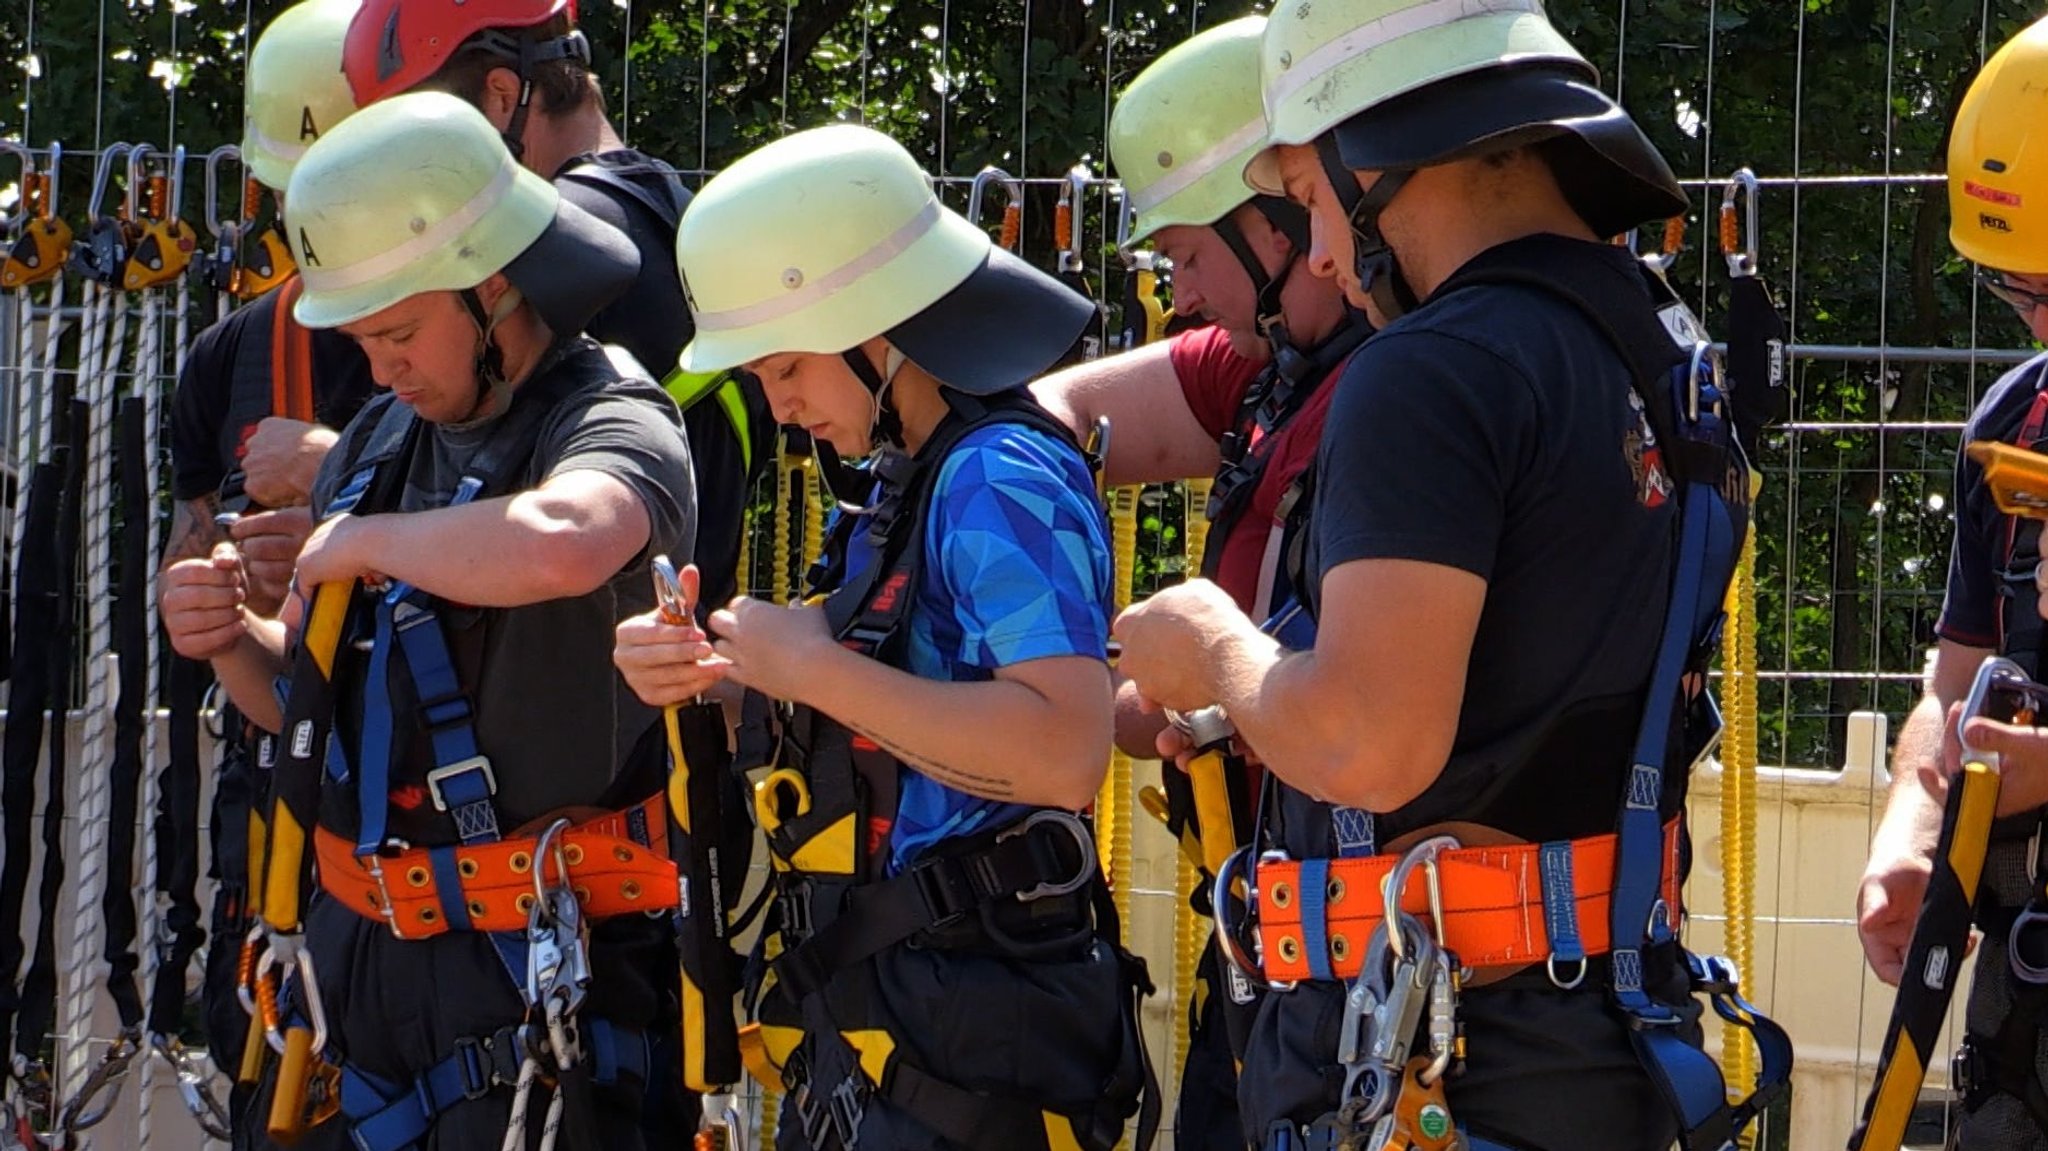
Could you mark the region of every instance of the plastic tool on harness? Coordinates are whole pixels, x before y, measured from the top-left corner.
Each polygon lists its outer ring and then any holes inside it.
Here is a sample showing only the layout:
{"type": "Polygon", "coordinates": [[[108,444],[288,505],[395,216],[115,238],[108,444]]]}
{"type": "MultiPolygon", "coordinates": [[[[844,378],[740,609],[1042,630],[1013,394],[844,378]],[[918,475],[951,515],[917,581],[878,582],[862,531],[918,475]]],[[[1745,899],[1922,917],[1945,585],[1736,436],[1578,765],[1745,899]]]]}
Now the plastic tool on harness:
{"type": "Polygon", "coordinates": [[[1873,1086],[1865,1102],[1862,1121],[1847,1143],[1851,1151],[1899,1151],[1945,1015],[1961,973],[1976,898],[1998,800],[2000,774],[1997,754],[1970,746],[1961,726],[1978,716],[2027,726],[2048,715],[2048,688],[2030,681],[2016,662],[1993,655],[1980,664],[1956,732],[1963,743],[1964,767],[1950,782],[1928,887],[1918,912],[1873,1086]]]}
{"type": "Polygon", "coordinates": [[[1115,343],[1124,351],[1162,339],[1166,333],[1168,314],[1158,290],[1158,256],[1150,249],[1133,249],[1128,242],[1136,212],[1131,196],[1121,191],[1116,243],[1126,271],[1121,333],[1115,343]]]}
{"type": "Polygon", "coordinates": [[[1736,433],[1747,455],[1754,459],[1762,429],[1784,422],[1790,415],[1791,393],[1785,354],[1787,332],[1784,319],[1760,270],[1759,184],[1752,170],[1742,167],[1729,180],[1719,209],[1719,240],[1729,273],[1729,312],[1727,320],[1728,372],[1733,384],[1728,397],[1736,433]],[[1738,221],[1738,199],[1745,205],[1738,221]]]}
{"type": "Polygon", "coordinates": [[[6,250],[4,262],[0,262],[0,289],[12,290],[54,280],[62,274],[73,242],[72,228],[57,212],[62,147],[54,141],[48,148],[46,165],[38,169],[32,153],[17,143],[0,142],[0,150],[18,157],[22,164],[20,210],[13,222],[20,228],[6,250]]]}
{"type": "MultiPolygon", "coordinates": [[[[707,1125],[712,1097],[726,1095],[742,1074],[734,1006],[739,991],[736,964],[728,937],[728,913],[723,901],[722,879],[728,862],[722,859],[718,832],[725,820],[719,804],[724,773],[729,769],[723,708],[700,699],[662,709],[670,764],[667,794],[670,819],[670,853],[678,865],[679,899],[672,919],[680,958],[680,983],[683,1029],[683,1081],[688,1088],[705,1096],[707,1125]]],[[[691,622],[693,607],[684,597],[675,568],[665,555],[650,561],[657,608],[663,622],[679,626],[691,622]]]]}
{"type": "Polygon", "coordinates": [[[965,215],[971,224],[982,225],[986,188],[992,183],[1000,183],[1007,194],[997,245],[1013,253],[1017,251],[1021,235],[1022,214],[1025,200],[1024,183],[998,168],[990,166],[984,168],[972,178],[965,215]]]}
{"type": "Polygon", "coordinates": [[[1102,354],[1107,341],[1107,313],[1087,279],[1084,240],[1085,199],[1093,178],[1087,166],[1076,164],[1064,177],[1055,211],[1055,241],[1057,245],[1056,277],[1094,305],[1094,314],[1072,347],[1061,357],[1056,366],[1065,366],[1096,359],[1102,354]]]}

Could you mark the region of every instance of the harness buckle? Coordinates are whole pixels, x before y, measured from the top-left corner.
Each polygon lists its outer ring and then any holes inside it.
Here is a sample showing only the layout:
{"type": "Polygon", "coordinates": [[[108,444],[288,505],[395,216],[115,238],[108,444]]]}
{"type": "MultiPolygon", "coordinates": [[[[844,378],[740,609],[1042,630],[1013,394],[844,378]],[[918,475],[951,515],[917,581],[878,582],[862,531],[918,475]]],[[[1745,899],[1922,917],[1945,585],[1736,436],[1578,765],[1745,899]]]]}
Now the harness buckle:
{"type": "MultiPolygon", "coordinates": [[[[451,809],[451,802],[444,790],[446,783],[479,772],[485,787],[485,797],[494,796],[498,788],[489,757],[480,754],[451,764],[431,769],[425,777],[425,784],[436,811],[446,812],[451,809]]],[[[478,801],[476,799],[458,799],[453,802],[458,806],[478,801]]]]}
{"type": "Polygon", "coordinates": [[[2039,897],[2028,900],[2016,917],[2008,933],[2006,950],[2009,963],[2015,977],[2026,983],[2037,986],[2048,982],[2048,966],[2036,961],[2032,956],[2048,955],[2048,942],[2039,937],[2041,932],[2048,929],[2048,912],[2042,909],[2039,897]],[[2035,937],[2031,942],[2023,937],[2030,934],[2035,937]]]}
{"type": "Polygon", "coordinates": [[[1020,823],[997,833],[995,838],[998,843],[1030,832],[1034,826],[1052,825],[1066,832],[1077,846],[1080,865],[1070,878],[1056,882],[1042,882],[1027,891],[1016,893],[1016,899],[1021,903],[1030,903],[1046,898],[1066,895],[1079,890],[1096,874],[1098,862],[1094,840],[1079,818],[1068,812],[1048,809],[1033,812],[1020,823]]]}

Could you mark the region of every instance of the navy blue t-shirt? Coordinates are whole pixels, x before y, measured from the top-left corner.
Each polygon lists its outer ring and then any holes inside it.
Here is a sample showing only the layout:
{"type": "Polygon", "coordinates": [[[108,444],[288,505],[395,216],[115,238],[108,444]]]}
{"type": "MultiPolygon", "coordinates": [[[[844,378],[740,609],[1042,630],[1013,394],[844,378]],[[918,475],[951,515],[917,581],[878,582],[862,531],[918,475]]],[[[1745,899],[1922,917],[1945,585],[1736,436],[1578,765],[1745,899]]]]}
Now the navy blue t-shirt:
{"type": "Polygon", "coordinates": [[[1530,758],[1569,721],[1596,708],[1628,710],[1646,688],[1668,598],[1675,504],[1661,454],[1623,358],[1613,344],[1574,304],[1530,285],[1460,282],[1497,263],[1537,263],[1561,276],[1620,276],[1652,306],[1632,256],[1611,246],[1541,235],[1502,245],[1475,258],[1434,294],[1428,305],[1382,330],[1353,357],[1333,402],[1320,448],[1305,590],[1314,598],[1331,569],[1362,559],[1405,559],[1469,571],[1487,582],[1453,748],[1441,778],[1383,826],[1383,835],[1447,819],[1475,820],[1535,841],[1612,832],[1634,717],[1614,726],[1615,754],[1587,754],[1583,763],[1529,765],[1530,758]]]}
{"type": "MultiPolygon", "coordinates": [[[[2004,637],[2004,604],[2000,575],[2007,565],[2008,535],[2016,522],[1997,509],[1980,466],[1959,450],[1955,470],[1956,525],[1946,585],[1946,596],[1936,632],[1941,639],[1972,648],[1999,649],[2004,637]]],[[[2014,443],[2048,375],[2048,354],[2011,369],[1987,393],[1966,423],[1962,444],[1982,439],[2014,443]]]]}

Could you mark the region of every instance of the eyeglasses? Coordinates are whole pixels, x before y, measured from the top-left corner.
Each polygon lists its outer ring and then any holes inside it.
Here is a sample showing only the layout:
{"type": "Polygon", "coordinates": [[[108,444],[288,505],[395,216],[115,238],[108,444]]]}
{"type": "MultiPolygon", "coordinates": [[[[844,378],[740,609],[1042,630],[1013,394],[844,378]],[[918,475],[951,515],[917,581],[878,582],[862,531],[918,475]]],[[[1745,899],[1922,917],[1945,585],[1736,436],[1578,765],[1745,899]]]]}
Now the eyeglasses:
{"type": "Polygon", "coordinates": [[[2035,310],[2048,305],[2048,293],[2033,293],[2009,284],[2005,272],[1980,267],[1977,272],[1977,281],[1982,288],[2009,306],[2024,319],[2031,319],[2035,310]]]}

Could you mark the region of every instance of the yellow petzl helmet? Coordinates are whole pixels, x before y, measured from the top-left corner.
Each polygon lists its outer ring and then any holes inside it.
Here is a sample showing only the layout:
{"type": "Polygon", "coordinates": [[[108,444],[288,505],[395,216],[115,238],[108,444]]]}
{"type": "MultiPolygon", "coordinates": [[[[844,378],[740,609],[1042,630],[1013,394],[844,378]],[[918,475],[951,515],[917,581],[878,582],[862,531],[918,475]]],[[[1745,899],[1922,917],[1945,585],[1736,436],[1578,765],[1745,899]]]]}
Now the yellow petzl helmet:
{"type": "MultiPolygon", "coordinates": [[[[1348,119],[1436,81],[1506,64],[1548,62],[1576,67],[1593,77],[1593,67],[1549,23],[1541,0],[1361,0],[1355,3],[1282,4],[1270,16],[1262,45],[1261,72],[1269,144],[1306,145],[1348,119]]],[[[1270,194],[1282,194],[1277,165],[1269,150],[1254,155],[1243,176],[1254,189],[1270,194]]]]}
{"type": "Polygon", "coordinates": [[[797,132],[757,149],[717,175],[697,194],[677,230],[676,254],[696,336],[681,352],[679,366],[686,372],[721,371],[779,352],[842,353],[879,335],[945,385],[981,395],[1026,383],[1067,351],[1094,311],[1078,293],[992,244],[986,233],[940,203],[918,163],[903,146],[880,132],[848,124],[797,132]]]}
{"type": "Polygon", "coordinates": [[[1252,15],[1210,28],[1174,47],[1138,75],[1117,99],[1109,127],[1108,150],[1136,216],[1127,244],[1136,247],[1163,227],[1212,225],[1253,196],[1241,177],[1246,165],[1265,142],[1265,123],[1259,84],[1259,51],[1267,19],[1252,15]]]}
{"type": "Polygon", "coordinates": [[[288,229],[305,287],[293,314],[308,328],[330,328],[357,321],[419,293],[470,289],[501,270],[554,332],[568,334],[580,331],[593,313],[618,296],[639,271],[637,252],[624,234],[561,199],[552,185],[514,161],[495,128],[469,102],[441,92],[418,92],[392,97],[356,113],[308,149],[288,185],[288,229]]]}
{"type": "Polygon", "coordinates": [[[293,169],[312,142],[356,110],[352,94],[341,68],[344,38],[360,0],[305,0],[280,12],[257,39],[247,61],[242,157],[253,177],[271,189],[285,189],[293,169]]]}
{"type": "Polygon", "coordinates": [[[2036,154],[2029,149],[2048,149],[2048,124],[2044,124],[2042,94],[2048,90],[2048,18],[2023,30],[1994,54],[1971,85],[1959,109],[1951,133],[1948,156],[1948,180],[1952,244],[1966,258],[1992,269],[2027,274],[2048,272],[2048,154],[2036,154]]]}

